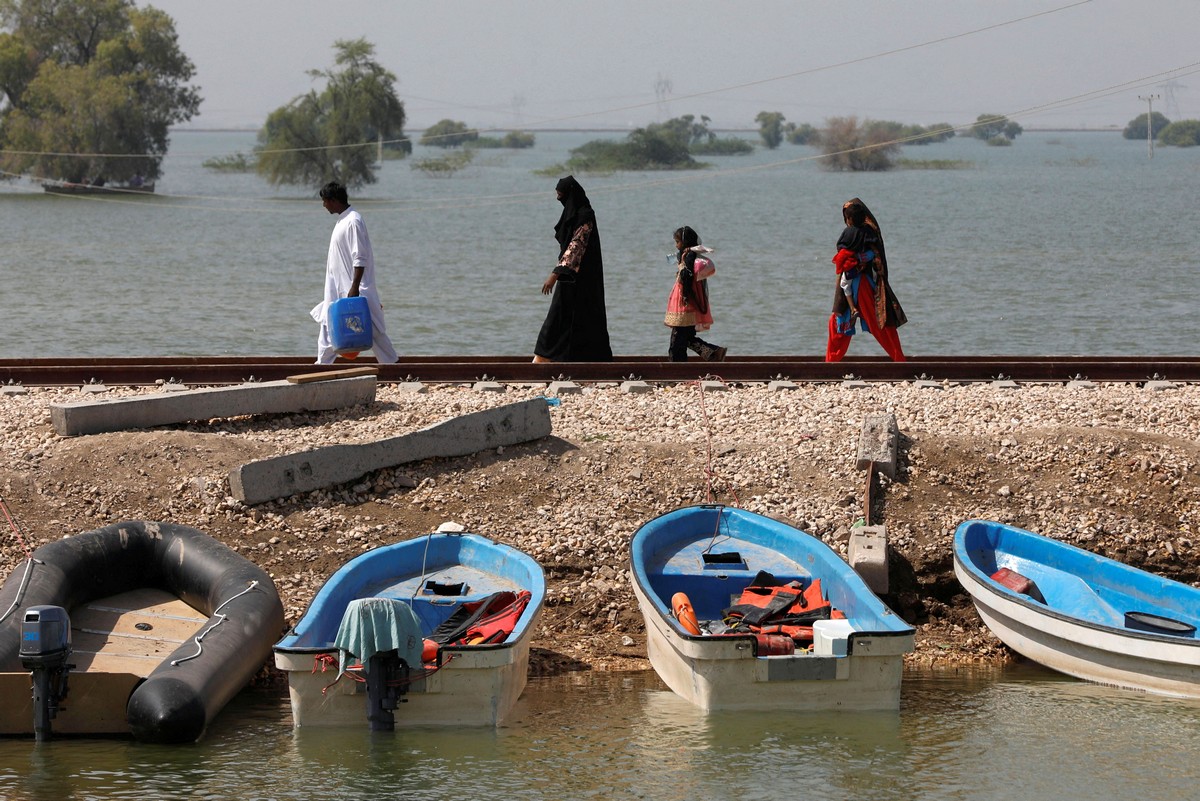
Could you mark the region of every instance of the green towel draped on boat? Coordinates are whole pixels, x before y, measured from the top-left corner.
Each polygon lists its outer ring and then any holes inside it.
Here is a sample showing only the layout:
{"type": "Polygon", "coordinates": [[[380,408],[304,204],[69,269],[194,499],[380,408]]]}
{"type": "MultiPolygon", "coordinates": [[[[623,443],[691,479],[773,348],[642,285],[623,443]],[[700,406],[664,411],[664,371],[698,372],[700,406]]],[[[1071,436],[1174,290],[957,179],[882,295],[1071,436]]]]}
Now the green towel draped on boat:
{"type": "Polygon", "coordinates": [[[352,662],[348,655],[361,661],[364,672],[368,672],[369,659],[377,653],[395,650],[411,669],[420,669],[423,640],[421,625],[416,615],[408,604],[398,600],[386,598],[365,598],[352,601],[347,607],[339,627],[334,644],[339,650],[339,676],[345,671],[348,664],[352,662]]]}

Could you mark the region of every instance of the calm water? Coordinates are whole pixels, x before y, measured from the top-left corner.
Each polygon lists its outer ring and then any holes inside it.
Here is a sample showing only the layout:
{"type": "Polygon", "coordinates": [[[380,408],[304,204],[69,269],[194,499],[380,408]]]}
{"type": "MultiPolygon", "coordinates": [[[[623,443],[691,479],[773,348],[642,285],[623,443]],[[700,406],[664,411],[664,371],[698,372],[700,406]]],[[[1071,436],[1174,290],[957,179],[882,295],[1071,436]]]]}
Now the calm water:
{"type": "MultiPolygon", "coordinates": [[[[673,273],[666,262],[673,228],[690,223],[713,248],[720,273],[710,284],[717,321],[711,339],[739,354],[820,354],[833,287],[831,249],[841,228],[840,205],[850,195],[863,197],[884,225],[894,283],[912,321],[901,332],[906,351],[913,355],[1162,354],[1200,355],[1200,316],[1193,313],[1200,284],[1200,228],[1194,221],[1200,149],[1159,148],[1150,160],[1144,143],[1123,140],[1118,134],[1030,132],[1005,149],[965,139],[903,150],[904,158],[969,161],[968,169],[851,174],[821,172],[810,148],[788,145],[742,157],[715,157],[706,171],[579,176],[598,211],[604,249],[608,308],[614,351],[623,354],[664,354],[669,334],[660,322],[673,273]]],[[[311,189],[273,188],[254,175],[223,175],[200,167],[204,158],[251,151],[253,133],[176,132],[156,198],[50,198],[30,182],[0,184],[2,300],[0,357],[248,354],[297,354],[313,352],[316,328],[306,313],[319,300],[331,221],[311,189]]],[[[560,210],[553,193],[554,179],[533,172],[566,160],[570,149],[602,133],[538,133],[536,147],[526,151],[480,151],[473,165],[451,178],[431,178],[413,169],[411,160],[385,163],[378,182],[353,195],[374,239],[389,331],[402,354],[529,354],[548,303],[538,291],[558,251],[551,232],[560,210]]],[[[863,337],[850,354],[880,355],[879,346],[863,337]]],[[[417,147],[416,159],[440,155],[439,150],[417,147]]]]}
{"type": "MultiPolygon", "coordinates": [[[[1028,667],[1002,673],[917,672],[906,675],[900,712],[868,715],[701,714],[666,690],[652,673],[584,675],[532,681],[514,722],[498,731],[425,731],[373,737],[367,730],[293,732],[285,700],[248,694],[239,697],[198,746],[164,748],[116,740],[0,741],[0,799],[626,798],[695,799],[794,795],[827,799],[1200,799],[1200,704],[1091,686],[1028,667]]],[[[845,198],[863,196],[884,225],[896,287],[912,319],[901,335],[910,354],[1200,354],[1200,316],[1193,311],[1200,284],[1200,227],[1194,224],[1200,150],[1160,149],[1148,160],[1144,144],[1098,133],[1026,133],[1012,148],[990,148],[972,140],[904,150],[907,158],[968,160],[970,169],[859,175],[822,173],[804,147],[718,160],[704,173],[580,176],[597,209],[604,243],[610,329],[618,354],[663,353],[668,338],[660,319],[672,276],[665,259],[674,227],[690,223],[715,249],[719,272],[711,287],[718,321],[711,338],[737,353],[820,354],[833,283],[830,259],[845,198]]],[[[273,189],[254,176],[213,174],[199,165],[206,158],[251,149],[252,134],[177,133],[156,198],[51,198],[29,184],[0,184],[1,357],[309,353],[317,331],[306,312],[318,300],[331,221],[309,189],[273,189]]],[[[550,179],[532,171],[567,159],[569,149],[599,134],[541,134],[530,152],[481,152],[472,167],[449,179],[427,178],[402,161],[385,164],[380,181],[355,198],[372,232],[393,341],[411,354],[529,354],[548,301],[537,292],[557,252],[550,232],[559,212],[550,179]]],[[[850,353],[875,356],[879,348],[863,338],[850,353]]]]}
{"type": "Polygon", "coordinates": [[[900,712],[841,714],[703,714],[662,687],[653,673],[579,675],[531,681],[512,724],[497,730],[444,731],[433,729],[382,734],[359,730],[292,730],[285,700],[242,694],[225,712],[204,739],[195,746],[161,747],[116,740],[58,740],[39,745],[27,740],[0,740],[0,797],[14,801],[46,799],[500,799],[731,799],[777,797],[837,799],[1054,800],[1193,799],[1199,796],[1200,703],[1164,699],[1067,680],[1031,666],[1001,673],[911,672],[905,676],[900,712]]]}

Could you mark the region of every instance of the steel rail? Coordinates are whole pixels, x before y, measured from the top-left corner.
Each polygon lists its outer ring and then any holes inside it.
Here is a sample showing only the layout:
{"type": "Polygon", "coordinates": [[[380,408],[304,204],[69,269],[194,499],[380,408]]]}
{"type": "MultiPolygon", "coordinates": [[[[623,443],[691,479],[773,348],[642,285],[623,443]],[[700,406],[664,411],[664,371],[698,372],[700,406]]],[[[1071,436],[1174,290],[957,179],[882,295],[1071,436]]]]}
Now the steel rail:
{"type": "Polygon", "coordinates": [[[789,380],[799,383],[853,380],[894,382],[918,380],[964,382],[1007,380],[1030,382],[1065,382],[1075,380],[1133,383],[1161,380],[1180,382],[1200,382],[1200,357],[1172,356],[951,356],[917,357],[898,364],[882,357],[849,358],[839,363],[827,363],[817,356],[741,356],[717,363],[696,361],[673,363],[657,357],[621,357],[611,362],[532,364],[527,356],[406,356],[397,364],[380,365],[368,357],[327,366],[313,364],[311,358],[295,356],[169,356],[161,357],[0,359],[0,385],[65,386],[93,383],[134,386],[173,382],[191,385],[219,385],[282,379],[300,374],[358,366],[377,367],[380,382],[462,383],[488,380],[506,383],[555,381],[602,382],[633,380],[668,383],[710,378],[734,382],[789,380]]]}

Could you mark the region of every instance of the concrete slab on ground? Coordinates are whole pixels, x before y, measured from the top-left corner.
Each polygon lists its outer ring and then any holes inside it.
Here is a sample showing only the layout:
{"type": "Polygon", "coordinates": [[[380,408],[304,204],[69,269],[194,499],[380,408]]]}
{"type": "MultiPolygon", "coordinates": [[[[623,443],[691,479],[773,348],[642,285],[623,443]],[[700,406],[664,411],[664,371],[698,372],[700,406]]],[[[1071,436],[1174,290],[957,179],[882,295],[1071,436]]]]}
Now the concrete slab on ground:
{"type": "Polygon", "coordinates": [[[891,414],[874,414],[865,416],[858,450],[857,463],[858,469],[866,469],[874,461],[877,470],[894,480],[896,476],[899,432],[895,417],[891,414]]]}
{"type": "Polygon", "coordinates": [[[889,588],[886,527],[881,525],[875,526],[860,526],[852,529],[849,542],[847,560],[850,566],[855,570],[874,593],[881,596],[887,594],[889,588]]]}
{"type": "Polygon", "coordinates": [[[373,402],[376,395],[377,378],[373,375],[294,384],[286,380],[162,393],[123,398],[50,404],[51,421],[56,432],[64,437],[151,427],[200,420],[246,415],[328,410],[373,402]]]}
{"type": "Polygon", "coordinates": [[[373,471],[429,458],[458,456],[539,439],[552,433],[547,399],[536,398],[456,417],[411,433],[374,442],[337,445],[247,463],[231,471],[229,477],[232,495],[246,504],[256,504],[355,480],[373,471]]]}

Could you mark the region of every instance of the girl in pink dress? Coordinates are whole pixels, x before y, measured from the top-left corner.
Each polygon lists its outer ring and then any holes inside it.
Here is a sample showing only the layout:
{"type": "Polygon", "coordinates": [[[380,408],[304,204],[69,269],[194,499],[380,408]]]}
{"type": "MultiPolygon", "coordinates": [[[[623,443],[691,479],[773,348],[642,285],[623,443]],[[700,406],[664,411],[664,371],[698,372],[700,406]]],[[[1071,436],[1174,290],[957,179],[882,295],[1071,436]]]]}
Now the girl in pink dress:
{"type": "Polygon", "coordinates": [[[704,361],[723,361],[726,354],[726,348],[713,345],[699,338],[696,333],[710,329],[713,320],[707,290],[707,279],[715,274],[715,266],[707,254],[712,252],[710,248],[702,247],[697,231],[685,225],[674,232],[676,251],[676,278],[669,297],[664,323],[672,330],[669,351],[670,361],[687,361],[687,349],[694,350],[704,361]]]}

